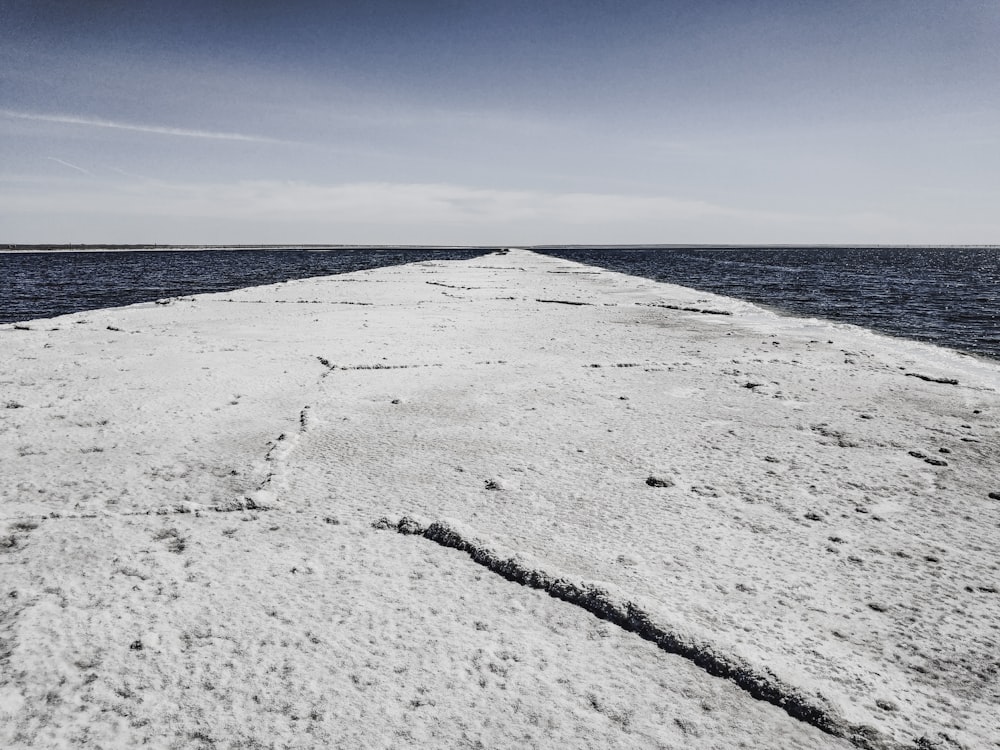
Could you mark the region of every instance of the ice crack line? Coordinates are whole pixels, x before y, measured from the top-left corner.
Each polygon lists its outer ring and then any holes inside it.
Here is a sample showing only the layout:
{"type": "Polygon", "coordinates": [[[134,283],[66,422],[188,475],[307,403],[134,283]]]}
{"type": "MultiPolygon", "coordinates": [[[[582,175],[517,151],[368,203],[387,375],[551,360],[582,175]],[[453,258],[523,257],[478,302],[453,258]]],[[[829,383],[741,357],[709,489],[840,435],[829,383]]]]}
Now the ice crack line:
{"type": "Polygon", "coordinates": [[[308,300],[304,299],[292,300],[245,300],[229,298],[217,301],[221,302],[241,304],[314,304],[337,305],[372,306],[375,303],[367,302],[336,300],[332,301],[328,300],[308,300]]]}
{"type": "Polygon", "coordinates": [[[425,281],[426,284],[440,286],[453,289],[464,290],[472,290],[481,289],[481,287],[465,286],[449,284],[441,282],[431,281],[425,281]]]}
{"type": "Polygon", "coordinates": [[[935,383],[950,385],[959,385],[959,380],[952,378],[934,377],[914,372],[908,372],[904,375],[911,377],[917,378],[924,381],[935,383]]]}
{"type": "Polygon", "coordinates": [[[315,420],[311,413],[311,407],[307,405],[300,411],[298,434],[281,433],[271,445],[264,459],[264,464],[267,469],[265,476],[259,484],[255,493],[247,499],[255,501],[259,505],[270,505],[275,498],[274,493],[287,487],[287,461],[288,457],[298,444],[301,435],[308,431],[315,420]]]}
{"type": "Polygon", "coordinates": [[[730,316],[734,314],[731,311],[707,308],[702,308],[661,303],[635,303],[643,306],[696,313],[711,315],[717,315],[730,316]]]}
{"type": "Polygon", "coordinates": [[[588,302],[568,300],[552,299],[543,299],[539,298],[535,301],[542,303],[560,304],[574,306],[593,306],[593,303],[588,302]]]}
{"type": "Polygon", "coordinates": [[[326,358],[321,356],[315,357],[326,370],[320,377],[324,378],[332,372],[341,371],[364,370],[375,370],[382,371],[407,369],[443,367],[445,363],[394,364],[384,364],[380,363],[351,365],[339,365],[332,362],[326,358]]]}
{"type": "Polygon", "coordinates": [[[864,750],[903,750],[906,746],[896,742],[873,727],[849,723],[824,700],[807,695],[800,689],[786,683],[767,669],[756,668],[741,657],[723,653],[710,643],[700,642],[665,624],[655,622],[651,615],[630,601],[624,600],[593,584],[579,583],[526,566],[516,558],[502,556],[475,538],[468,538],[448,523],[436,521],[427,525],[405,516],[395,521],[382,517],[373,523],[373,528],[391,530],[404,535],[420,536],[443,546],[465,552],[478,564],[507,579],[527,587],[544,591],[553,597],[582,608],[601,619],[608,621],[655,644],[664,651],[687,659],[709,674],[729,680],[753,697],[778,707],[790,716],[833,736],[844,739],[864,750]]]}
{"type": "Polygon", "coordinates": [[[260,504],[250,497],[232,499],[222,503],[207,505],[191,502],[159,506],[145,510],[118,511],[114,512],[63,513],[58,511],[52,511],[48,513],[22,515],[0,518],[0,523],[9,523],[11,533],[7,536],[0,537],[0,552],[18,548],[18,534],[33,530],[44,522],[53,521],[103,520],[114,517],[136,517],[143,516],[192,515],[196,517],[206,516],[213,513],[258,512],[273,510],[271,506],[260,504]]]}

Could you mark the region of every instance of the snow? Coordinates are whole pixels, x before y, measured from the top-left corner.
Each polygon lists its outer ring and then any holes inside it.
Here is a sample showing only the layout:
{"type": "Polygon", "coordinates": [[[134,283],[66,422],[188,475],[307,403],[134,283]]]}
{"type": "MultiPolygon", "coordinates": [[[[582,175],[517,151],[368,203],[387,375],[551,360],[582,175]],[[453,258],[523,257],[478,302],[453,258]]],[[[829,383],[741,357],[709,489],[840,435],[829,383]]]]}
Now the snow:
{"type": "Polygon", "coordinates": [[[429,262],[0,326],[0,746],[9,747],[326,747],[330,746],[817,747],[996,747],[1000,632],[998,463],[1000,366],[848,326],[776,315],[748,303],[583,266],[517,249],[468,261],[429,262]],[[571,600],[500,576],[504,564],[629,611],[695,651],[682,656],[571,600]],[[697,654],[711,654],[780,690],[771,703],[753,698],[739,678],[712,677],[697,654]],[[466,547],[441,546],[440,535],[395,533],[403,516],[453,531],[466,547]],[[795,695],[829,713],[827,732],[795,718],[784,697],[795,695]]]}

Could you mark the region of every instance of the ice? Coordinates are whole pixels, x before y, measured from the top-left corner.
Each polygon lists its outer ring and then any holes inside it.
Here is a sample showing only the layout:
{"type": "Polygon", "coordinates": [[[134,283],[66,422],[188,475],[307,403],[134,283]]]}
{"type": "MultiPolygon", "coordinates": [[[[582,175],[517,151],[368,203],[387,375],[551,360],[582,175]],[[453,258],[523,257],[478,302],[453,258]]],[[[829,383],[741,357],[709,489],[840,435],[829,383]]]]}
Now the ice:
{"type": "Polygon", "coordinates": [[[996,363],[823,321],[784,317],[747,303],[515,250],[472,260],[416,264],[79,314],[0,327],[0,406],[1,455],[0,744],[11,747],[336,746],[824,747],[925,745],[976,748],[1000,742],[995,723],[1000,622],[997,480],[1000,370],[996,363]],[[587,602],[606,602],[697,648],[681,656],[615,621],[596,618],[587,602]],[[759,680],[761,701],[743,676],[712,677],[705,652],[759,680]],[[436,523],[475,545],[452,549],[424,531],[436,523]],[[795,718],[792,696],[821,708],[828,720],[795,718]],[[421,533],[395,533],[405,515],[421,533]]]}

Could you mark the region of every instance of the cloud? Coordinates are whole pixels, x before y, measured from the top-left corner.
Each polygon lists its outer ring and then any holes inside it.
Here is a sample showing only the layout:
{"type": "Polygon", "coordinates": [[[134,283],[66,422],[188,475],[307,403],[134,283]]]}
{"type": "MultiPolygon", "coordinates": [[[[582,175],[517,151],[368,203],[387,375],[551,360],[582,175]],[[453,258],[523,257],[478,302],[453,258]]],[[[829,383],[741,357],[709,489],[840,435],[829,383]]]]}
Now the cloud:
{"type": "Polygon", "coordinates": [[[71,115],[49,115],[0,109],[0,115],[10,118],[33,121],[111,129],[179,137],[208,139],[255,143],[286,144],[290,141],[245,134],[149,125],[144,125],[71,115]]]}
{"type": "Polygon", "coordinates": [[[82,173],[88,175],[92,175],[92,173],[84,168],[78,166],[58,158],[50,156],[47,156],[46,159],[55,162],[64,166],[82,173]]]}
{"type": "Polygon", "coordinates": [[[666,196],[479,188],[453,184],[360,182],[328,185],[302,182],[254,181],[220,184],[149,182],[97,182],[69,177],[45,181],[0,176],[0,202],[7,221],[35,230],[31,239],[16,233],[20,241],[38,241],[38,225],[59,225],[63,241],[146,241],[153,235],[160,241],[191,243],[329,242],[331,237],[354,244],[490,244],[502,237],[512,244],[608,242],[617,244],[663,242],[764,241],[767,237],[814,236],[814,217],[742,209],[666,196]]]}
{"type": "Polygon", "coordinates": [[[788,223],[803,219],[796,215],[729,208],[707,202],[662,196],[575,192],[571,193],[479,188],[452,184],[363,182],[329,185],[264,180],[221,184],[201,183],[196,184],[170,183],[78,185],[68,180],[47,185],[44,190],[9,190],[8,205],[24,212],[63,211],[74,213],[185,216],[237,220],[299,221],[304,219],[332,224],[506,224],[537,221],[575,225],[724,218],[788,223]]]}
{"type": "Polygon", "coordinates": [[[994,241],[1000,226],[951,221],[920,221],[920,217],[873,213],[844,213],[833,208],[815,215],[760,211],[668,196],[480,188],[454,184],[366,182],[323,184],[266,180],[216,184],[94,180],[67,172],[64,177],[0,176],[0,222],[6,229],[6,242],[129,242],[218,243],[487,244],[802,243],[944,243],[973,244],[994,241]]]}
{"type": "Polygon", "coordinates": [[[167,184],[122,187],[107,204],[95,194],[87,210],[104,210],[236,219],[264,219],[274,221],[314,220],[326,223],[435,224],[506,224],[528,221],[541,221],[561,224],[586,225],[656,220],[685,220],[723,217],[785,223],[802,219],[795,215],[737,209],[700,201],[661,196],[574,192],[560,193],[531,190],[500,190],[449,184],[364,182],[330,185],[299,182],[253,181],[228,184],[167,184]]]}

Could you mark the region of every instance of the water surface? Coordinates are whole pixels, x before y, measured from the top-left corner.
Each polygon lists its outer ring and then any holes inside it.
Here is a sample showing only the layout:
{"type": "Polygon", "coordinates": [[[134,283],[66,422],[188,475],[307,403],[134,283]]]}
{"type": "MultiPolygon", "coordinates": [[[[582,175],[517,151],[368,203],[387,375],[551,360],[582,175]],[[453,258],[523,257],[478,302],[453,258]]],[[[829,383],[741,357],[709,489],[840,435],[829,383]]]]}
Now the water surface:
{"type": "Polygon", "coordinates": [[[743,248],[732,249],[686,248],[545,248],[540,252],[609,269],[752,301],[778,311],[848,323],[1000,360],[1000,248],[889,248],[859,247],[785,248],[743,248]]]}
{"type": "Polygon", "coordinates": [[[151,301],[165,297],[224,291],[302,278],[344,273],[419,261],[474,258],[488,251],[476,249],[346,248],[320,251],[288,249],[118,251],[49,253],[35,252],[0,253],[0,322],[11,322],[151,301]]]}

